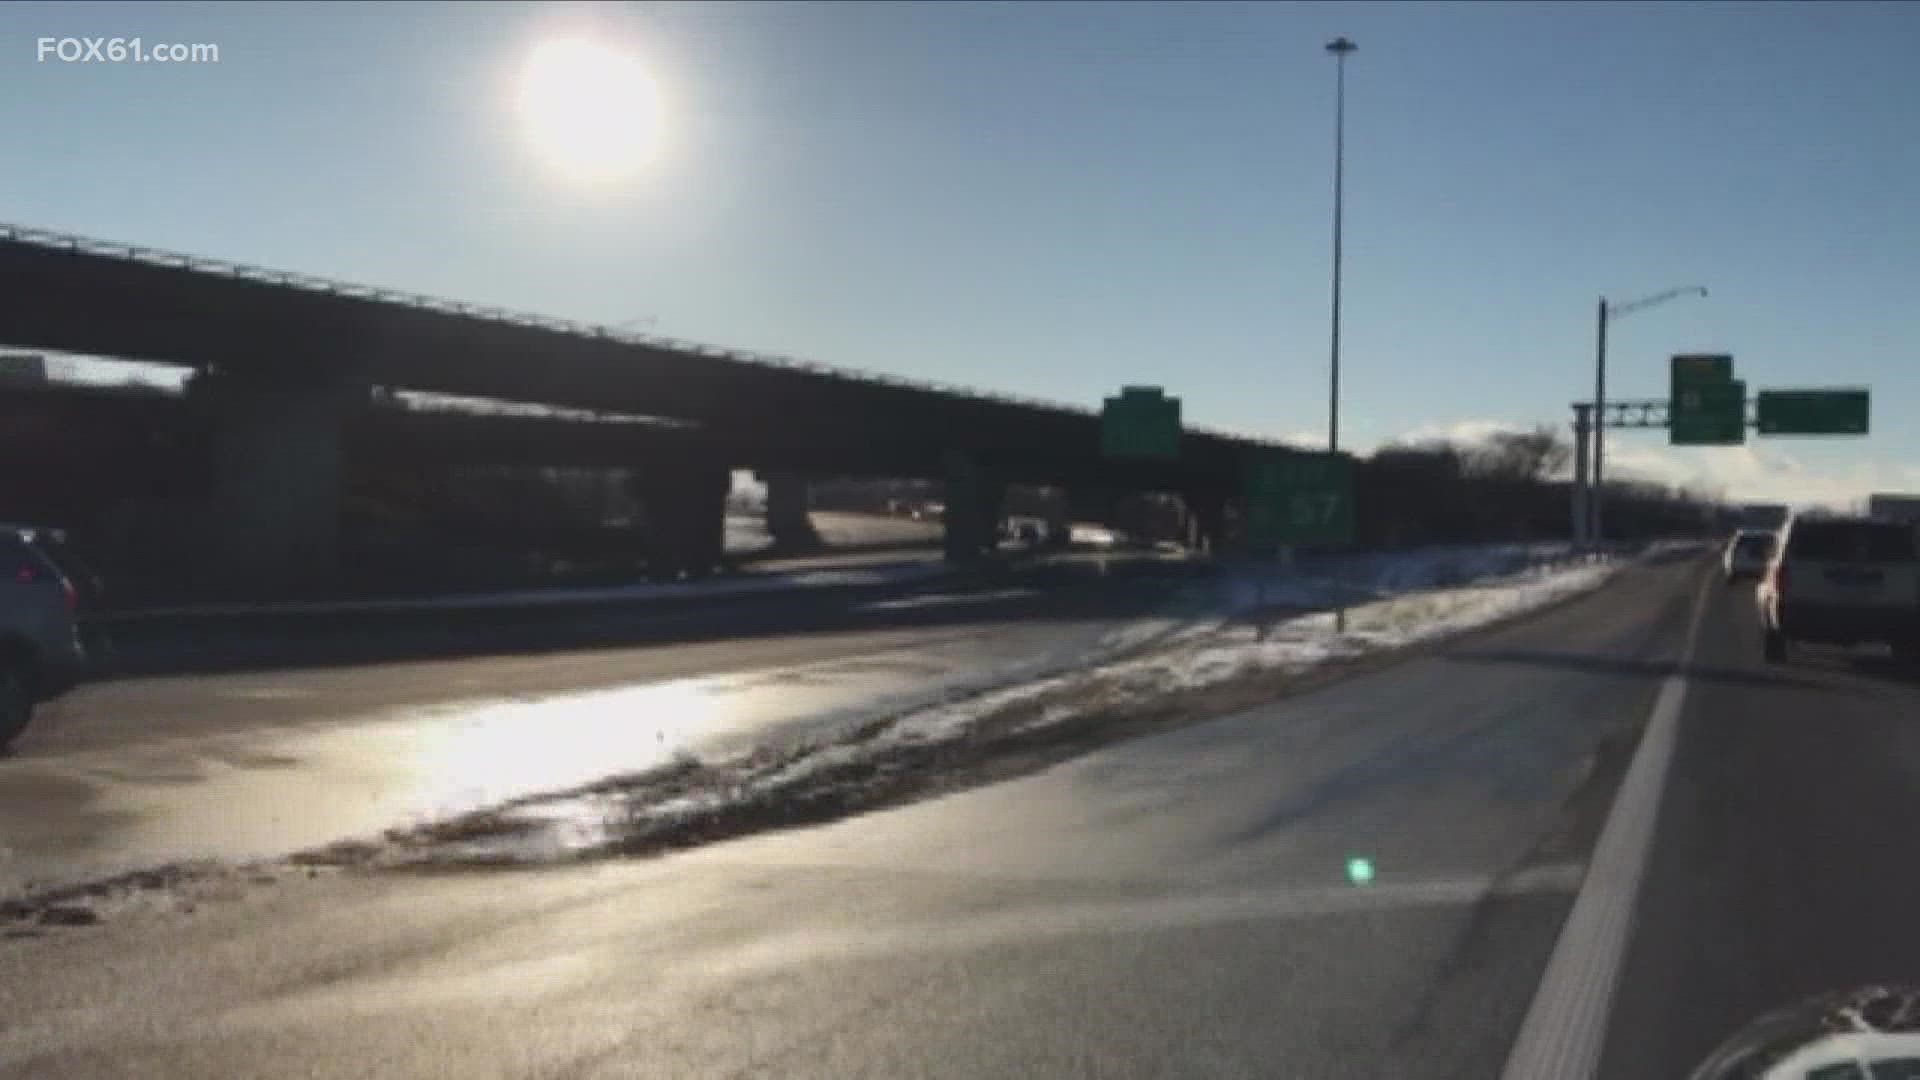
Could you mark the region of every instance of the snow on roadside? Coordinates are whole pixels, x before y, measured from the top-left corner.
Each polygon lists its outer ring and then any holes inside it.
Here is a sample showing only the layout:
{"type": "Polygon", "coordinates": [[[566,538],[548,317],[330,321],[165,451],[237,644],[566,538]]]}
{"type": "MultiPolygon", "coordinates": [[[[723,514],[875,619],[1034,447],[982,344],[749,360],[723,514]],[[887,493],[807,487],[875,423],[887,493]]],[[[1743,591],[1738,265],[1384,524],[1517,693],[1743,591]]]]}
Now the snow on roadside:
{"type": "MultiPolygon", "coordinates": [[[[835,818],[1074,755],[1105,742],[1221,715],[1269,701],[1297,673],[1446,636],[1510,617],[1598,587],[1631,559],[1539,563],[1557,552],[1537,548],[1347,557],[1337,570],[1325,564],[1294,568],[1291,596],[1312,606],[1335,594],[1349,600],[1347,631],[1335,634],[1331,615],[1318,611],[1271,622],[1272,607],[1254,613],[1244,604],[1244,573],[1193,591],[1171,613],[1119,627],[1077,669],[1048,671],[1054,657],[1024,666],[1031,679],[986,685],[963,698],[950,686],[941,697],[868,717],[829,740],[707,762],[682,751],[671,765],[390,832],[380,841],[347,841],[288,857],[235,866],[185,864],[0,904],[0,927],[91,922],[122,908],[158,905],[182,910],[291,875],[310,877],[331,867],[481,862],[513,864],[650,852],[835,818]],[[1403,592],[1354,603],[1355,585],[1381,589],[1390,584],[1403,592]],[[1504,575],[1458,585],[1459,576],[1492,570],[1504,575]]],[[[1702,545],[1656,545],[1640,557],[1654,562],[1702,545]]]]}
{"type": "MultiPolygon", "coordinates": [[[[1330,611],[1289,618],[1269,628],[1244,621],[1208,626],[1150,654],[1017,685],[905,716],[870,741],[821,751],[824,760],[840,759],[839,751],[884,748],[891,744],[937,742],[964,736],[978,717],[1073,688],[1086,690],[1086,700],[1107,699],[1117,692],[1139,695],[1198,690],[1250,674],[1274,670],[1303,670],[1337,660],[1432,640],[1516,615],[1599,586],[1621,567],[1619,561],[1605,561],[1557,569],[1526,571],[1479,584],[1389,598],[1348,609],[1348,632],[1337,635],[1330,611]]],[[[1052,720],[1063,720],[1075,714],[1071,706],[1059,705],[1049,710],[1052,720]]]]}
{"type": "Polygon", "coordinates": [[[1157,648],[876,720],[845,737],[783,754],[712,763],[689,761],[666,777],[633,777],[391,838],[398,845],[383,861],[541,862],[611,852],[632,854],[834,817],[936,789],[1015,751],[1065,754],[1168,722],[1202,719],[1271,700],[1275,682],[1332,663],[1413,645],[1495,622],[1599,587],[1626,562],[1610,559],[1532,568],[1475,584],[1405,594],[1350,607],[1346,633],[1336,633],[1331,613],[1314,613],[1265,626],[1246,620],[1188,627],[1157,648]]]}

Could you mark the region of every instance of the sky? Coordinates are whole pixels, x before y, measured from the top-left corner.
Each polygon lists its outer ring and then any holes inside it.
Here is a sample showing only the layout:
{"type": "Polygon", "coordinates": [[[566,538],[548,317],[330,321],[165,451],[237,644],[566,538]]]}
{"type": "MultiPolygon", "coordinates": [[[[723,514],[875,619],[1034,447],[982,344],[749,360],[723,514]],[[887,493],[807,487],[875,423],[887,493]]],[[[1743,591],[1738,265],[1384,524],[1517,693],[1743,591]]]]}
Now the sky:
{"type": "MultiPolygon", "coordinates": [[[[1569,402],[1592,394],[1595,306],[1698,283],[1711,290],[1615,321],[1608,384],[1616,397],[1662,397],[1672,352],[1729,351],[1748,386],[1870,385],[1874,433],[1864,440],[1755,440],[1742,449],[1671,450],[1655,432],[1614,432],[1608,460],[1643,477],[1712,486],[1735,498],[1844,501],[1874,490],[1920,490],[1920,321],[1920,4],[969,4],[949,3],[524,5],[16,4],[0,7],[0,129],[8,133],[0,218],[22,224],[822,361],[1093,406],[1124,383],[1157,385],[1182,398],[1188,422],[1260,434],[1319,439],[1326,428],[1335,69],[1324,42],[1349,35],[1342,406],[1343,445],[1570,420],[1569,402]],[[529,59],[543,42],[583,38],[620,52],[648,73],[658,97],[647,162],[617,177],[584,176],[556,161],[519,107],[529,59]],[[217,64],[66,63],[38,57],[40,39],[72,36],[217,45],[217,64]]],[[[615,142],[633,137],[644,111],[600,109],[586,117],[615,142]]]]}

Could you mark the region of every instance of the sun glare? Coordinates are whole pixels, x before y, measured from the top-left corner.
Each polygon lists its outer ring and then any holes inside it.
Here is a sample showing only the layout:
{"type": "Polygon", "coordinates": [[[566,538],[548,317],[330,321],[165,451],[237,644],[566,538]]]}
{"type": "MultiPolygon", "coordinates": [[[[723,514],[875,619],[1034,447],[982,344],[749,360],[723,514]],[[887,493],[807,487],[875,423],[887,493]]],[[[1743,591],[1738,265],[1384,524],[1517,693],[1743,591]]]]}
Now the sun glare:
{"type": "Polygon", "coordinates": [[[661,129],[659,100],[655,83],[634,56],[588,39],[551,40],[536,47],[528,60],[520,85],[519,102],[522,121],[544,160],[569,176],[592,183],[621,179],[641,169],[657,151],[661,129]]]}

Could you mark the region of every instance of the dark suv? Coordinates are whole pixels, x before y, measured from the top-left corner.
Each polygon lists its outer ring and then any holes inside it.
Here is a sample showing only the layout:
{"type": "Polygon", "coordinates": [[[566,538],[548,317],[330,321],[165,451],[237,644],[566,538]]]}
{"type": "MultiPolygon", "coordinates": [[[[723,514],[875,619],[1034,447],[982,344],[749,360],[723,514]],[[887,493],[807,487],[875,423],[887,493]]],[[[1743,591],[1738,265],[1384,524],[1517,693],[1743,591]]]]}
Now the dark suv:
{"type": "Polygon", "coordinates": [[[53,531],[0,524],[0,750],[26,727],[35,705],[68,689],[80,678],[86,660],[75,618],[80,599],[75,581],[61,565],[59,535],[53,531]]]}

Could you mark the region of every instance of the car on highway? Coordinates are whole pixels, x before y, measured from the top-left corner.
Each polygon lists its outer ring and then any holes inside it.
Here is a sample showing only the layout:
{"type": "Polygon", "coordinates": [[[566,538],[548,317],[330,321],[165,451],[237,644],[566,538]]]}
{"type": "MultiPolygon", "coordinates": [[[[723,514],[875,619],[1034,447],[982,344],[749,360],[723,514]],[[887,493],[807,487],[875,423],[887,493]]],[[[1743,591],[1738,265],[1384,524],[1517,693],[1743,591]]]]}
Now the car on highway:
{"type": "Polygon", "coordinates": [[[1795,518],[1785,526],[1757,591],[1764,636],[1763,653],[1767,662],[1785,662],[1793,642],[1849,645],[1864,643],[1888,643],[1902,659],[1920,659],[1920,549],[1913,526],[1865,517],[1795,518]]]}
{"type": "Polygon", "coordinates": [[[1726,580],[1731,583],[1746,579],[1759,578],[1767,568],[1775,543],[1775,534],[1768,530],[1743,529],[1737,532],[1727,544],[1723,557],[1723,569],[1726,580]]]}
{"type": "Polygon", "coordinates": [[[25,729],[37,704],[65,691],[81,678],[86,655],[78,629],[79,588],[54,553],[65,547],[57,531],[0,524],[0,751],[25,729]]]}
{"type": "Polygon", "coordinates": [[[1103,525],[1092,523],[1072,523],[1069,527],[1068,535],[1070,544],[1073,548],[1087,550],[1110,550],[1118,548],[1123,542],[1123,537],[1119,532],[1103,525]]]}

